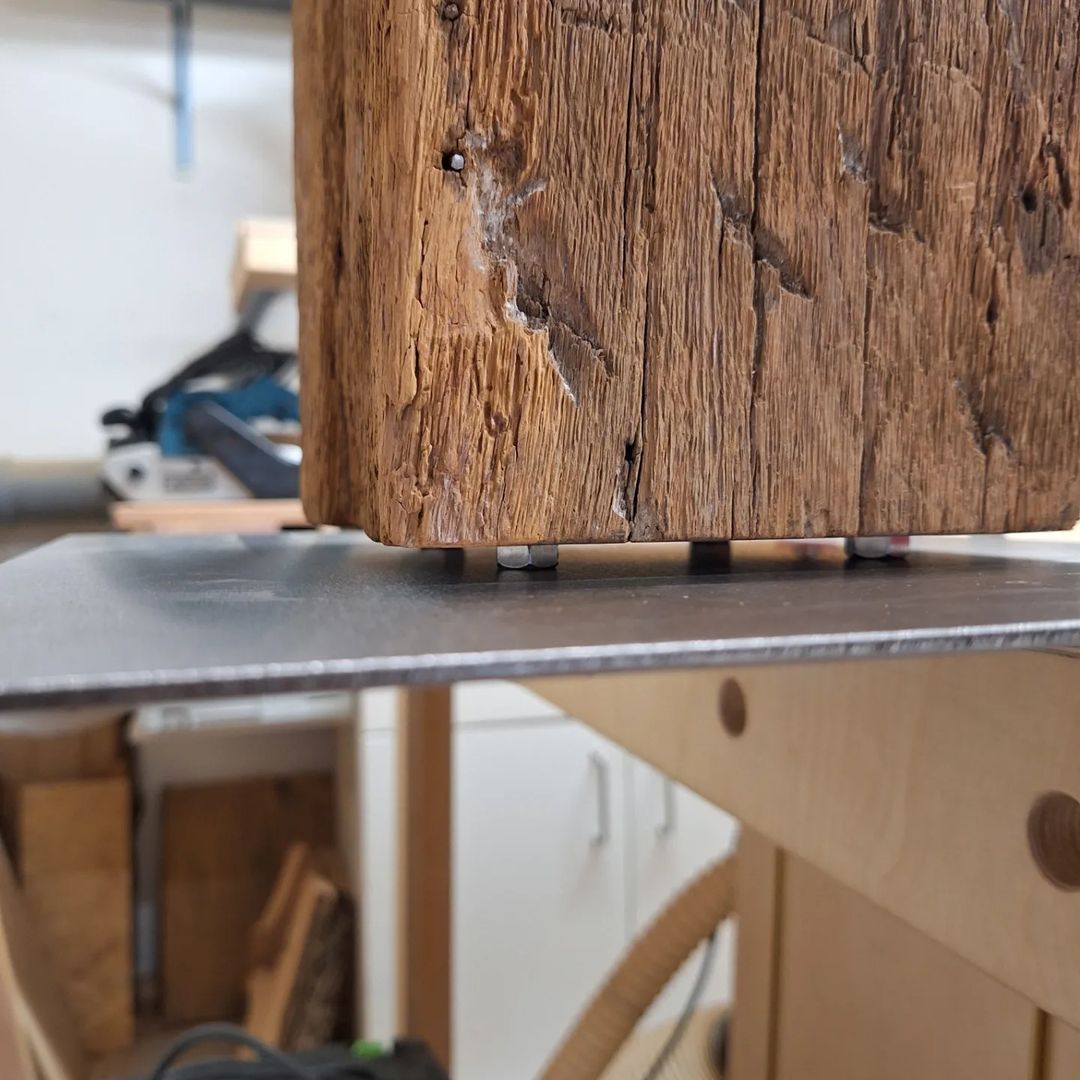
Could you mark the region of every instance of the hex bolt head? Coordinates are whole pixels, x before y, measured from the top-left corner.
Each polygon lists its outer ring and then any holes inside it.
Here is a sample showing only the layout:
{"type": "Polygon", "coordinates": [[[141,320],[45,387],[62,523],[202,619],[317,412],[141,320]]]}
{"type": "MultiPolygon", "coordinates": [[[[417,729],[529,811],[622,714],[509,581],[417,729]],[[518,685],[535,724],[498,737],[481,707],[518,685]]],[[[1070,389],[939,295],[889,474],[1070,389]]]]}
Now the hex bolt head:
{"type": "Polygon", "coordinates": [[[553,569],[558,565],[559,551],[557,544],[533,544],[525,545],[499,546],[497,550],[497,563],[500,568],[510,570],[534,570],[553,569]]]}
{"type": "Polygon", "coordinates": [[[450,171],[461,172],[465,169],[466,161],[464,155],[459,152],[450,152],[444,156],[444,167],[450,171]]]}

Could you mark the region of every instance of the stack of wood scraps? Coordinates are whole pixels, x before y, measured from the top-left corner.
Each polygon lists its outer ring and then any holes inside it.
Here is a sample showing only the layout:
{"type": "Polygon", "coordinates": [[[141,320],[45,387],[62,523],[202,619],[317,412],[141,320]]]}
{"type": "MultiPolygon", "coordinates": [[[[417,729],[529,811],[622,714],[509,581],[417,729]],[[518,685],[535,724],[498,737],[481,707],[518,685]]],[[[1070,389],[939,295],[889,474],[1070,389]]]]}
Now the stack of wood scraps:
{"type": "Polygon", "coordinates": [[[288,850],[273,892],[251,935],[252,966],[247,983],[248,1002],[245,1026],[250,1033],[271,1044],[292,1052],[313,1049],[330,1042],[349,1014],[353,920],[340,873],[332,853],[313,852],[309,846],[299,843],[288,850]]]}
{"type": "Polygon", "coordinates": [[[166,788],[162,804],[161,965],[164,1019],[175,1024],[238,1018],[244,1015],[251,932],[272,894],[287,852],[293,844],[304,843],[317,850],[334,846],[334,793],[331,775],[314,773],[291,776],[219,781],[166,788]]]}

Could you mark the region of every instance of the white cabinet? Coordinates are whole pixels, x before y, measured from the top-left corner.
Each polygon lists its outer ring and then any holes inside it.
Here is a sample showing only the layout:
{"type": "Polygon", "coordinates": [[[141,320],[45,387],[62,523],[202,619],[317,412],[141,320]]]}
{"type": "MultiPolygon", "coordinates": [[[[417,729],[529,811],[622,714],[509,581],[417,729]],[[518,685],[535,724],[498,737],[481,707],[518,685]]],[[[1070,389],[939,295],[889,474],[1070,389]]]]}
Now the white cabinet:
{"type": "Polygon", "coordinates": [[[457,731],[455,743],[455,1074],[478,1080],[528,1080],[536,1074],[619,955],[626,941],[625,841],[623,755],[619,749],[576,723],[558,722],[511,728],[475,726],[457,731]]]}
{"type": "MultiPolygon", "coordinates": [[[[737,830],[734,821],[686,790],[666,785],[658,773],[575,721],[549,713],[518,689],[502,686],[483,693],[474,685],[455,692],[454,787],[454,1074],[474,1080],[532,1080],[634,936],[700,870],[732,848],[737,830]]],[[[365,990],[368,1035],[386,1038],[395,1032],[395,748],[393,727],[373,724],[369,715],[362,743],[365,990]]],[[[696,954],[654,1007],[647,1020],[673,1017],[682,1009],[698,970],[696,954]]],[[[730,935],[724,936],[704,1001],[729,1000],[731,975],[730,935]]]]}
{"type": "Polygon", "coordinates": [[[362,987],[365,1036],[389,1042],[397,1032],[396,1015],[396,852],[397,836],[396,771],[396,742],[394,729],[389,728],[364,732],[360,750],[361,773],[362,961],[363,970],[362,987]]]}
{"type": "MultiPolygon", "coordinates": [[[[630,888],[634,934],[644,929],[683,886],[713,862],[732,851],[737,840],[738,826],[736,820],[642,762],[632,758],[629,778],[632,863],[633,871],[630,888]]],[[[643,1023],[675,1018],[683,1009],[701,967],[703,947],[698,949],[668,986],[646,1016],[643,1023]]],[[[730,924],[722,929],[701,1004],[729,1002],[733,995],[733,933],[730,924]]]]}

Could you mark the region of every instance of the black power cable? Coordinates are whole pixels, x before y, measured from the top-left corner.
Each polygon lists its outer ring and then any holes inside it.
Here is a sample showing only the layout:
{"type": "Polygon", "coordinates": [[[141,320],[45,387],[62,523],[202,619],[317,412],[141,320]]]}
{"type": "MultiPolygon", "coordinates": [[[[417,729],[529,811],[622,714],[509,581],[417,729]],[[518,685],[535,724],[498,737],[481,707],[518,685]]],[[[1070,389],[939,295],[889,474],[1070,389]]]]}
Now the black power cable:
{"type": "Polygon", "coordinates": [[[243,1029],[231,1024],[206,1024],[195,1028],[178,1037],[159,1062],[149,1080],[450,1080],[423,1043],[412,1040],[396,1040],[392,1049],[371,1058],[358,1058],[345,1046],[332,1046],[295,1056],[288,1055],[256,1038],[243,1029]],[[186,1065],[175,1065],[177,1060],[194,1047],[207,1042],[226,1042],[246,1047],[256,1052],[258,1060],[221,1059],[200,1061],[186,1065]]]}
{"type": "Polygon", "coordinates": [[[256,1052],[265,1063],[273,1066],[273,1072],[268,1072],[257,1063],[232,1061],[226,1065],[213,1066],[217,1071],[206,1070],[204,1080],[239,1080],[244,1065],[255,1065],[256,1069],[247,1069],[249,1075],[263,1077],[267,1080],[318,1080],[317,1075],[291,1060],[280,1051],[252,1035],[237,1025],[222,1023],[208,1023],[191,1029],[177,1038],[161,1057],[149,1080],[164,1080],[172,1064],[197,1045],[208,1042],[228,1042],[243,1046],[256,1052]]]}

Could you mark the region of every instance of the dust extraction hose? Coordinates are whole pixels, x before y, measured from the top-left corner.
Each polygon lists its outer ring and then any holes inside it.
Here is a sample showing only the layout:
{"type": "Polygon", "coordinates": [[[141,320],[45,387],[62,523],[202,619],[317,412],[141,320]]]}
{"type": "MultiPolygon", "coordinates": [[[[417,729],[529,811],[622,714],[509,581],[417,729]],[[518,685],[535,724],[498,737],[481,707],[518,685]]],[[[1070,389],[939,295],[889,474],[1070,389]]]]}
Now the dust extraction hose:
{"type": "Polygon", "coordinates": [[[589,1005],[541,1075],[541,1080],[596,1080],[612,1060],[646,1010],[695,948],[715,931],[718,925],[735,912],[735,859],[730,857],[711,866],[677,895],[630,948],[611,976],[589,1005]]]}

